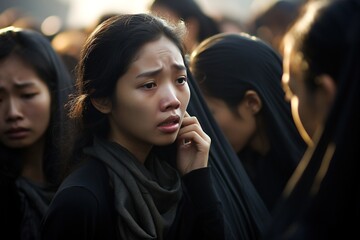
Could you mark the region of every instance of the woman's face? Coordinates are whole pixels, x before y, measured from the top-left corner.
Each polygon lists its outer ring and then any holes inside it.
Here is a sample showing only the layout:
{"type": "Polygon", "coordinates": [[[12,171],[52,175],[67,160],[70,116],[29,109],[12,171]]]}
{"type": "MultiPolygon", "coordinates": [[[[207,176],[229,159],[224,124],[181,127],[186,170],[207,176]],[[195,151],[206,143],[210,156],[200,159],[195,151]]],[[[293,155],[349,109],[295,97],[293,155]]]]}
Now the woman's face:
{"type": "Polygon", "coordinates": [[[165,37],[162,37],[158,40],[145,44],[138,52],[134,60],[130,65],[128,70],[124,75],[120,77],[116,85],[115,94],[115,99],[111,104],[111,111],[109,117],[111,129],[110,134],[110,138],[130,150],[137,150],[144,146],[147,148],[153,145],[167,145],[173,143],[176,139],[179,130],[190,98],[190,92],[187,80],[187,74],[184,62],[180,51],[174,43],[165,37]]]}
{"type": "Polygon", "coordinates": [[[51,96],[47,86],[29,65],[25,64],[21,59],[11,54],[8,58],[0,61],[0,139],[1,143],[10,148],[22,148],[29,147],[41,140],[49,124],[50,118],[51,96]]]}
{"type": "Polygon", "coordinates": [[[245,146],[250,145],[251,140],[256,130],[256,119],[253,112],[251,112],[244,102],[239,103],[238,108],[237,106],[238,115],[233,112],[225,102],[221,99],[208,96],[205,95],[205,99],[209,108],[213,115],[217,123],[232,146],[235,151],[239,152],[244,149],[245,146]]]}
{"type": "Polygon", "coordinates": [[[306,88],[301,70],[307,66],[302,66],[304,63],[302,57],[302,55],[294,51],[290,47],[284,52],[283,65],[283,71],[282,82],[284,90],[285,91],[287,100],[290,101],[291,105],[293,118],[298,129],[298,130],[305,141],[310,145],[313,143],[311,139],[316,129],[317,124],[318,112],[316,111],[314,99],[309,94],[306,88]]]}

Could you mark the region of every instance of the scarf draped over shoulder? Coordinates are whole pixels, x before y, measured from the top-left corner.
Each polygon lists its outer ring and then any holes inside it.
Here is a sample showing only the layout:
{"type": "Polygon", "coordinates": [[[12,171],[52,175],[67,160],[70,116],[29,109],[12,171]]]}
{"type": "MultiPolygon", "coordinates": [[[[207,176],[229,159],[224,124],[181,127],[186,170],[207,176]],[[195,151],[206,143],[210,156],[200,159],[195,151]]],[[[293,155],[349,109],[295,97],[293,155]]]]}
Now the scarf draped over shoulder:
{"type": "Polygon", "coordinates": [[[178,204],[182,195],[181,186],[181,180],[178,172],[165,161],[159,159],[153,154],[149,155],[144,165],[139,162],[129,151],[115,142],[111,142],[95,137],[93,146],[84,149],[85,153],[102,161],[106,165],[110,179],[110,184],[113,186],[115,199],[115,207],[118,217],[118,228],[121,239],[163,239],[164,234],[170,227],[175,217],[178,204]]]}

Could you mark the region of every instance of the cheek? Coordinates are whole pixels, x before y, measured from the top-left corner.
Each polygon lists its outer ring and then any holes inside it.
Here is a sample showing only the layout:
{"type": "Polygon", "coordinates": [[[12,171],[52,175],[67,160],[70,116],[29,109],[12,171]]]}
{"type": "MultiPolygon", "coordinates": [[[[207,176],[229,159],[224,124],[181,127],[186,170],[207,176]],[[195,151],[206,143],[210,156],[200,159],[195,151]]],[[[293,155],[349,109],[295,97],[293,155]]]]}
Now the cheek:
{"type": "Polygon", "coordinates": [[[154,109],[150,101],[128,101],[127,102],[125,98],[123,102],[118,102],[112,112],[113,117],[116,122],[116,125],[121,126],[128,129],[132,129],[136,131],[150,124],[152,118],[154,118],[154,109]]]}
{"type": "Polygon", "coordinates": [[[237,125],[236,130],[233,130],[232,132],[234,139],[234,147],[237,152],[241,151],[245,146],[249,144],[249,142],[254,134],[256,130],[256,124],[255,119],[251,120],[252,119],[246,119],[248,120],[243,120],[238,122],[237,125]]]}
{"type": "Polygon", "coordinates": [[[242,150],[249,140],[254,131],[255,127],[255,121],[248,119],[243,119],[237,118],[229,112],[223,110],[214,116],[217,122],[228,140],[236,152],[242,150]]]}
{"type": "Polygon", "coordinates": [[[50,121],[51,111],[51,103],[50,96],[46,94],[45,94],[35,102],[32,103],[30,107],[29,105],[26,110],[28,115],[29,119],[39,131],[41,131],[45,132],[48,126],[50,121]]]}
{"type": "Polygon", "coordinates": [[[316,117],[312,112],[310,109],[309,103],[304,101],[299,98],[298,108],[299,118],[300,121],[305,129],[308,133],[311,132],[311,128],[312,122],[314,122],[316,117]]]}
{"type": "Polygon", "coordinates": [[[188,84],[185,90],[184,88],[184,91],[180,92],[179,96],[178,96],[179,98],[180,103],[181,101],[181,110],[184,112],[188,105],[190,100],[190,94],[191,96],[190,91],[188,84]]]}

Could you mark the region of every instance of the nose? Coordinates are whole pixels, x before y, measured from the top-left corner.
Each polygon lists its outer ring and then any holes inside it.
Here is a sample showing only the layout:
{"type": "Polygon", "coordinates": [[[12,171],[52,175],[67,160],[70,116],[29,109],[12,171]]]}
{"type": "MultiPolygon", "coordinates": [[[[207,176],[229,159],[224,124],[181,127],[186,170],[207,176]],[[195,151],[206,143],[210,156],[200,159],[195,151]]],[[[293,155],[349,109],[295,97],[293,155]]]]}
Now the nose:
{"type": "Polygon", "coordinates": [[[179,108],[181,103],[177,96],[177,90],[172,86],[165,86],[162,92],[162,97],[160,103],[161,112],[162,111],[166,111],[179,108]]]}
{"type": "Polygon", "coordinates": [[[11,121],[15,121],[21,119],[22,119],[23,115],[22,116],[21,108],[18,102],[14,99],[12,99],[10,98],[8,102],[8,108],[6,112],[6,121],[11,122],[11,121]]]}

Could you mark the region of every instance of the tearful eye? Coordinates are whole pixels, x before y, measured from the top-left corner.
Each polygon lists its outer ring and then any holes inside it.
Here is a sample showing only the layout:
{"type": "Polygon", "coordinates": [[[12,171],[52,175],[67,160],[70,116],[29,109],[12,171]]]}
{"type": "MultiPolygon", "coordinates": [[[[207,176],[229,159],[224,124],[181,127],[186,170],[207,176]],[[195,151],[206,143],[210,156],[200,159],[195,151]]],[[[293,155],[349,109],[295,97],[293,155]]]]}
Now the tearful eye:
{"type": "Polygon", "coordinates": [[[142,88],[147,89],[151,89],[157,86],[156,85],[156,84],[152,82],[151,83],[147,83],[143,85],[142,84],[142,88]]]}
{"type": "Polygon", "coordinates": [[[179,84],[183,85],[184,84],[187,82],[187,77],[181,77],[176,80],[178,83],[179,84]]]}
{"type": "Polygon", "coordinates": [[[37,95],[37,93],[25,93],[27,94],[22,94],[21,97],[25,99],[30,99],[37,95]]]}

